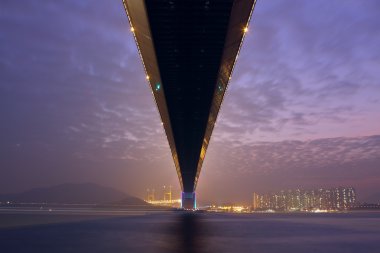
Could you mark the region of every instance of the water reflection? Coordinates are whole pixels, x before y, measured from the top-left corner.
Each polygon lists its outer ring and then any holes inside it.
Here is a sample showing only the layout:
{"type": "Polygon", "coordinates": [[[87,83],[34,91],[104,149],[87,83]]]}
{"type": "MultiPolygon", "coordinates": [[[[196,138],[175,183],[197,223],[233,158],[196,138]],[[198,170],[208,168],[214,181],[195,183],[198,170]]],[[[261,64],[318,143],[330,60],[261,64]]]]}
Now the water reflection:
{"type": "Polygon", "coordinates": [[[172,251],[169,252],[184,253],[200,253],[204,252],[205,242],[205,238],[201,236],[204,235],[205,229],[205,225],[202,221],[202,218],[200,214],[190,213],[183,213],[177,217],[175,224],[170,228],[171,232],[169,233],[173,235],[172,240],[173,238],[172,251]]]}

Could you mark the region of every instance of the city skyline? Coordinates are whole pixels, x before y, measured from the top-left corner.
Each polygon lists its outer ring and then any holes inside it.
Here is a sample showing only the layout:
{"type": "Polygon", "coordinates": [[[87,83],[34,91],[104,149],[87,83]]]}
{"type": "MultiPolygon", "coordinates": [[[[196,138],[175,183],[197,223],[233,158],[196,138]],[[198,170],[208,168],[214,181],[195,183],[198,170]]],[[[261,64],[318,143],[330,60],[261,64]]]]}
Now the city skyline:
{"type": "MultiPolygon", "coordinates": [[[[212,137],[198,186],[199,198],[206,201],[249,200],[249,195],[242,197],[241,192],[265,192],[269,189],[328,187],[338,185],[351,185],[357,189],[361,199],[375,200],[380,198],[380,127],[378,123],[378,110],[380,103],[380,65],[380,22],[376,15],[380,7],[378,1],[346,1],[344,5],[337,1],[273,1],[269,2],[259,1],[255,9],[243,47],[212,137]]],[[[93,182],[117,188],[142,198],[146,185],[158,186],[170,183],[179,194],[179,187],[167,140],[151,95],[121,2],[109,2],[71,1],[41,5],[32,1],[26,1],[23,8],[12,2],[5,2],[0,13],[0,26],[3,32],[0,36],[0,110],[2,117],[0,152],[0,193],[23,191],[31,188],[69,182],[93,182]]]]}
{"type": "Polygon", "coordinates": [[[270,210],[291,211],[298,210],[302,211],[323,210],[349,210],[359,203],[357,197],[356,190],[352,187],[337,187],[325,189],[323,188],[307,190],[303,189],[296,189],[282,190],[278,192],[261,194],[253,193],[252,200],[252,204],[253,210],[270,210]]]}

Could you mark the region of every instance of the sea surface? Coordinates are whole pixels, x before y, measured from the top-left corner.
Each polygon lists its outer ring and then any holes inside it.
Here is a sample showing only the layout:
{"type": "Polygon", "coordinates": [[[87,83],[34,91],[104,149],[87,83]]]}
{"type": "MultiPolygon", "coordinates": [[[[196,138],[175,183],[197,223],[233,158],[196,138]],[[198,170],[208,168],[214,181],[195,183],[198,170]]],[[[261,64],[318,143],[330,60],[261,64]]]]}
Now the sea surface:
{"type": "Polygon", "coordinates": [[[197,253],[216,252],[299,253],[338,253],[357,252],[380,253],[380,212],[323,213],[319,214],[304,213],[280,214],[234,214],[212,213],[188,213],[168,211],[121,211],[74,209],[48,210],[0,209],[0,252],[8,253],[17,252],[83,252],[137,253],[154,252],[180,252],[197,253]]]}

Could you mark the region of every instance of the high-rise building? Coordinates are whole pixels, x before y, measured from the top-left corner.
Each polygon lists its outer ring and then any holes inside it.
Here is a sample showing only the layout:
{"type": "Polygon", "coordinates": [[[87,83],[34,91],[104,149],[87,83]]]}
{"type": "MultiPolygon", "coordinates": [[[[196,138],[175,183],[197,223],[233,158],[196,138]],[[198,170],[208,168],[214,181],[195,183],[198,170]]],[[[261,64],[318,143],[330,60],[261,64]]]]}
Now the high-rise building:
{"type": "Polygon", "coordinates": [[[259,201],[259,196],[258,194],[254,192],[253,195],[252,209],[255,210],[259,208],[260,207],[259,203],[260,199],[259,201]]]}

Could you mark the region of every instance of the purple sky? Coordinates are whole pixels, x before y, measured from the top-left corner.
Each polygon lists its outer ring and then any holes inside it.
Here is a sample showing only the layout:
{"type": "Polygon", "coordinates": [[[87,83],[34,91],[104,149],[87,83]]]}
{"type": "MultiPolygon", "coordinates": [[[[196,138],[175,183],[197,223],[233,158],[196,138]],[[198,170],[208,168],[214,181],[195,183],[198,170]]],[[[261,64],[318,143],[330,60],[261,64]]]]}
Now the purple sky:
{"type": "MultiPolygon", "coordinates": [[[[355,186],[361,200],[380,200],[380,15],[380,2],[376,0],[356,1],[327,0],[311,1],[270,0],[258,2],[213,134],[198,185],[199,199],[218,201],[249,201],[252,191],[263,192],[297,187],[310,188],[325,186],[355,186]]],[[[35,187],[53,185],[66,182],[93,182],[117,188],[144,198],[146,188],[156,187],[157,193],[164,183],[179,191],[179,184],[167,141],[151,95],[121,1],[42,1],[26,0],[22,2],[4,0],[0,6],[0,193],[20,191],[35,187]]]]}

